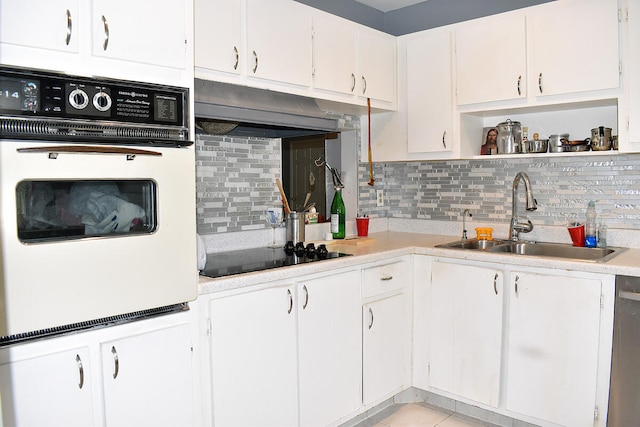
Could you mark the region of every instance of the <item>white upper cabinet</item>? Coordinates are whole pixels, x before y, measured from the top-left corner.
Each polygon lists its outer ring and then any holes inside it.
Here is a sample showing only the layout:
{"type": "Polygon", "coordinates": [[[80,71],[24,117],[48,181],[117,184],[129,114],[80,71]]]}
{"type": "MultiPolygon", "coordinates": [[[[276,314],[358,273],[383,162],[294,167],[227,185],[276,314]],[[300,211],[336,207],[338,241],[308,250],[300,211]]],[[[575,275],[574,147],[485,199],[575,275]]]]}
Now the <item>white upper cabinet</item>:
{"type": "Polygon", "coordinates": [[[318,11],[314,11],[313,18],[313,81],[314,89],[348,95],[356,95],[356,34],[355,25],[351,22],[333,15],[318,11]]]}
{"type": "Polygon", "coordinates": [[[187,41],[185,37],[187,33],[185,16],[186,10],[184,2],[174,1],[138,0],[134,1],[124,0],[93,0],[92,17],[92,54],[97,56],[121,60],[182,69],[187,66],[187,41]]]}
{"type": "Polygon", "coordinates": [[[626,119],[628,130],[628,143],[620,142],[620,150],[629,151],[640,151],[640,77],[640,38],[640,0],[629,0],[627,3],[627,17],[625,38],[626,44],[627,65],[625,74],[626,96],[626,119]]]}
{"type": "Polygon", "coordinates": [[[3,0],[0,4],[0,64],[64,72],[69,74],[95,76],[187,86],[193,84],[192,43],[193,9],[190,1],[144,0],[131,2],[124,0],[93,0],[89,1],[69,0],[3,0]]]}
{"type": "Polygon", "coordinates": [[[525,16],[520,14],[508,17],[498,16],[461,26],[455,33],[457,101],[458,105],[526,98],[526,73],[527,69],[526,52],[526,33],[525,16]]]}
{"type": "Polygon", "coordinates": [[[247,0],[247,48],[244,56],[247,63],[247,75],[249,79],[259,79],[306,87],[311,87],[312,67],[312,56],[311,51],[312,37],[311,8],[298,2],[287,0],[247,0]]]}
{"type": "Polygon", "coordinates": [[[396,96],[396,70],[397,66],[396,55],[396,37],[363,27],[358,31],[357,40],[358,60],[357,93],[362,99],[370,98],[372,102],[379,101],[390,104],[395,104],[396,96]]]}
{"type": "Polygon", "coordinates": [[[243,36],[241,0],[196,0],[194,6],[194,22],[196,35],[195,42],[195,63],[196,67],[238,76],[244,67],[245,54],[242,42],[243,36]]]}
{"type": "Polygon", "coordinates": [[[0,4],[0,45],[13,45],[45,50],[77,53],[79,49],[79,30],[78,23],[79,13],[78,0],[52,0],[48,1],[36,0],[3,0],[0,4]],[[28,17],[28,21],[24,19],[28,17]]]}
{"type": "Polygon", "coordinates": [[[438,32],[426,32],[418,38],[407,40],[407,65],[406,69],[408,133],[408,153],[434,153],[433,158],[444,158],[451,156],[453,145],[452,119],[453,115],[452,106],[451,47],[451,31],[442,31],[438,32]]]}
{"type": "Polygon", "coordinates": [[[533,39],[533,52],[532,59],[534,72],[531,78],[536,96],[556,95],[615,88],[619,87],[620,77],[619,71],[620,67],[618,33],[618,9],[616,1],[606,0],[585,0],[578,4],[572,3],[566,4],[559,2],[548,7],[541,8],[531,15],[533,39]]]}

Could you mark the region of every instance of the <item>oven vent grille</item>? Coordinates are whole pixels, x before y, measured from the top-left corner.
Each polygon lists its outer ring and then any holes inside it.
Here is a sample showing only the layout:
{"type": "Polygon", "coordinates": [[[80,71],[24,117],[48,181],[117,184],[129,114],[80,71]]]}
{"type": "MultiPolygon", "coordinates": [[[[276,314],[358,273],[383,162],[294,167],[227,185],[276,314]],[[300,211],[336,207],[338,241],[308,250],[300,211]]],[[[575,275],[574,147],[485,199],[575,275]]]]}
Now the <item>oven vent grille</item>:
{"type": "Polygon", "coordinates": [[[119,324],[131,322],[161,315],[181,312],[190,310],[187,302],[145,310],[119,315],[92,320],[34,331],[5,336],[0,336],[0,347],[23,342],[76,332],[103,327],[113,326],[119,324]]]}
{"type": "Polygon", "coordinates": [[[117,139],[123,142],[134,141],[164,140],[169,141],[185,141],[188,136],[188,130],[184,128],[173,128],[157,126],[151,127],[139,125],[97,123],[77,120],[72,121],[68,120],[61,121],[13,118],[0,117],[0,137],[19,137],[29,139],[41,139],[45,137],[50,138],[72,140],[102,139],[111,140],[117,139]]]}

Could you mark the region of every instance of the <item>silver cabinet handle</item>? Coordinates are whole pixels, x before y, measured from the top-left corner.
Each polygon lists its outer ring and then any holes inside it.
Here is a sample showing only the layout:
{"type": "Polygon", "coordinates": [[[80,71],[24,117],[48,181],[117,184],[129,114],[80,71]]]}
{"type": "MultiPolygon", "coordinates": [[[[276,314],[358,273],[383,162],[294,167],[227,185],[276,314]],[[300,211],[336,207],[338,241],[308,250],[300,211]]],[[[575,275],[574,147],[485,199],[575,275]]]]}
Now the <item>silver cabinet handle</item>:
{"type": "Polygon", "coordinates": [[[293,299],[291,291],[288,288],[287,292],[289,299],[289,305],[288,312],[286,313],[290,314],[292,312],[293,306],[293,299]]]}
{"type": "Polygon", "coordinates": [[[76,362],[78,366],[79,376],[79,381],[78,385],[79,389],[82,389],[84,384],[84,373],[83,364],[80,356],[77,353],[76,358],[76,362]]]}
{"type": "Polygon", "coordinates": [[[443,147],[446,149],[447,148],[446,141],[446,129],[443,133],[442,140],[443,147]]]}
{"type": "Polygon", "coordinates": [[[309,293],[307,288],[305,284],[303,287],[303,289],[305,293],[305,300],[303,304],[303,309],[307,309],[306,308],[308,304],[309,298],[309,293]]]}
{"type": "Polygon", "coordinates": [[[365,77],[363,75],[361,78],[363,83],[363,87],[362,94],[364,95],[366,93],[367,87],[367,82],[365,77]]]}
{"type": "Polygon", "coordinates": [[[239,64],[239,52],[236,46],[234,46],[235,60],[235,64],[234,62],[233,69],[236,70],[239,64]]]}
{"type": "Polygon", "coordinates": [[[393,276],[391,275],[389,276],[385,276],[380,279],[382,281],[389,281],[393,279],[393,276]]]}
{"type": "Polygon", "coordinates": [[[371,329],[374,323],[374,316],[373,311],[371,307],[369,307],[370,321],[368,328],[369,329],[371,329]]]}
{"type": "Polygon", "coordinates": [[[72,17],[69,9],[66,10],[67,25],[67,29],[65,41],[66,45],[69,45],[70,43],[71,38],[72,34],[72,17]]]}
{"type": "Polygon", "coordinates": [[[356,77],[354,73],[351,73],[352,84],[351,91],[353,93],[355,89],[356,83],[356,77]]]}
{"type": "Polygon", "coordinates": [[[517,297],[518,294],[518,286],[519,276],[516,276],[515,281],[515,293],[517,297]]]}
{"type": "Polygon", "coordinates": [[[498,273],[496,273],[494,277],[493,285],[494,287],[494,291],[497,296],[498,294],[497,285],[498,273]]]}
{"type": "Polygon", "coordinates": [[[103,43],[103,50],[106,51],[108,46],[109,40],[109,27],[108,22],[105,16],[103,14],[101,18],[102,19],[104,31],[104,35],[105,37],[103,43]]]}
{"type": "Polygon", "coordinates": [[[543,82],[543,78],[542,73],[539,73],[538,83],[539,91],[542,95],[543,91],[543,87],[542,86],[543,82]]]}
{"type": "Polygon", "coordinates": [[[119,359],[117,351],[113,345],[111,351],[113,357],[114,363],[114,369],[113,378],[116,379],[119,373],[119,359]]]}
{"type": "Polygon", "coordinates": [[[517,85],[517,92],[520,97],[521,95],[521,84],[522,76],[520,75],[518,76],[517,85]]]}
{"type": "Polygon", "coordinates": [[[258,56],[255,50],[253,52],[254,62],[254,66],[252,70],[254,74],[256,73],[258,66],[258,56]]]}

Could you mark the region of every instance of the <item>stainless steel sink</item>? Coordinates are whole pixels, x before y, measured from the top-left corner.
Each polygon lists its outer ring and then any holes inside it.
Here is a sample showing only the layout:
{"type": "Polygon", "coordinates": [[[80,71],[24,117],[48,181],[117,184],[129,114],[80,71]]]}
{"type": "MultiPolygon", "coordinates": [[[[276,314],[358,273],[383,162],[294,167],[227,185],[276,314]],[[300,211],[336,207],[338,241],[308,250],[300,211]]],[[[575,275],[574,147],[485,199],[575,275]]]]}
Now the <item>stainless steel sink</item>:
{"type": "Polygon", "coordinates": [[[576,247],[569,244],[537,242],[527,242],[503,240],[493,240],[489,241],[485,240],[468,239],[466,240],[460,240],[435,246],[441,248],[477,250],[482,250],[487,252],[506,253],[517,255],[560,258],[583,261],[606,262],[626,249],[622,248],[607,247],[605,248],[596,248],[576,247]]]}
{"type": "Polygon", "coordinates": [[[509,242],[489,249],[494,252],[503,252],[521,255],[540,256],[571,259],[576,260],[605,262],[619,253],[621,248],[596,248],[578,247],[567,244],[534,242],[509,242]]]}
{"type": "Polygon", "coordinates": [[[509,243],[509,241],[499,240],[485,240],[469,239],[465,239],[439,245],[436,245],[436,247],[441,248],[464,249],[482,250],[486,250],[502,244],[509,243]]]}

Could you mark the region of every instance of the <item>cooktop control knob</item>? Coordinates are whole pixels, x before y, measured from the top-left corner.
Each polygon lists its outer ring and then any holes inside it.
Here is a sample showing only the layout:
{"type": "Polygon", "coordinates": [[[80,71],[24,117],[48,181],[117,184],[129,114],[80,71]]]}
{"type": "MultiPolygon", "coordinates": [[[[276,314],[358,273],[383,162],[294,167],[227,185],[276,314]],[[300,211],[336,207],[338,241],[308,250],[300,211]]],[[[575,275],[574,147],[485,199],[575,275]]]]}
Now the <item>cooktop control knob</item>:
{"type": "Polygon", "coordinates": [[[306,247],[306,254],[307,258],[311,259],[315,258],[316,254],[316,249],[314,243],[309,243],[306,247]]]}
{"type": "Polygon", "coordinates": [[[303,257],[305,254],[306,250],[303,242],[300,242],[296,243],[294,251],[295,251],[295,254],[299,257],[303,257]]]}
{"type": "Polygon", "coordinates": [[[293,241],[287,241],[287,242],[284,247],[284,252],[285,250],[286,255],[293,255],[295,247],[294,246],[293,241]]]}
{"type": "Polygon", "coordinates": [[[70,92],[68,99],[71,106],[76,109],[81,110],[87,107],[89,101],[89,97],[85,91],[81,89],[77,88],[70,92]]]}
{"type": "Polygon", "coordinates": [[[319,259],[326,259],[328,255],[328,251],[325,244],[320,244],[317,249],[316,251],[316,255],[317,255],[319,259]]]}
{"type": "Polygon", "coordinates": [[[111,96],[107,92],[99,91],[94,95],[93,100],[93,106],[99,111],[104,112],[109,110],[112,104],[111,96]]]}

